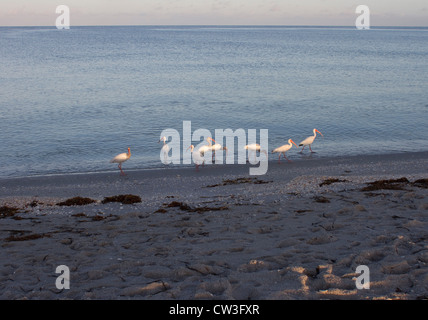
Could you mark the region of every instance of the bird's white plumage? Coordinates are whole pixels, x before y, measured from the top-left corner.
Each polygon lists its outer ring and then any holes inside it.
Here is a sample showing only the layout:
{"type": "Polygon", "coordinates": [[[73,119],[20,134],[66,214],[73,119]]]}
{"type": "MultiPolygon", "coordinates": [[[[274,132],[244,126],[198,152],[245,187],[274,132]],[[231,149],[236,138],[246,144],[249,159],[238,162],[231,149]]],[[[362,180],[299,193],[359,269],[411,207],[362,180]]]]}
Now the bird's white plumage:
{"type": "Polygon", "coordinates": [[[312,144],[315,138],[315,136],[312,136],[308,137],[301,142],[300,142],[299,146],[305,145],[309,145],[312,144]]]}
{"type": "Polygon", "coordinates": [[[317,132],[321,134],[323,136],[321,132],[316,129],[313,129],[313,131],[314,135],[308,137],[299,143],[299,146],[303,146],[302,150],[299,152],[302,152],[305,146],[309,146],[309,147],[312,153],[311,145],[314,141],[316,137],[317,133],[317,132]]]}
{"type": "Polygon", "coordinates": [[[206,145],[202,146],[198,149],[198,150],[200,154],[205,154],[207,152],[212,150],[212,146],[206,145]]]}
{"type": "Polygon", "coordinates": [[[260,151],[261,148],[259,144],[255,143],[247,145],[244,148],[251,151],[260,151]]]}
{"type": "Polygon", "coordinates": [[[208,145],[201,146],[198,150],[201,155],[203,155],[207,152],[215,150],[213,148],[212,141],[216,142],[215,141],[215,140],[210,137],[207,138],[208,145]]]}
{"type": "Polygon", "coordinates": [[[288,144],[283,145],[273,150],[272,153],[282,153],[287,151],[292,148],[292,144],[294,143],[291,138],[290,140],[289,138],[288,143],[288,144]]]}
{"type": "Polygon", "coordinates": [[[196,167],[197,170],[200,164],[204,165],[205,159],[197,149],[196,153],[194,150],[194,146],[192,144],[188,149],[190,148],[192,155],[193,162],[195,163],[196,167]]]}
{"type": "Polygon", "coordinates": [[[124,175],[124,173],[122,170],[122,163],[126,161],[131,157],[131,152],[129,147],[128,149],[128,153],[123,153],[119,154],[116,156],[111,160],[110,159],[110,163],[119,163],[118,168],[120,169],[121,175],[124,175]]]}
{"type": "Polygon", "coordinates": [[[116,156],[111,160],[110,159],[110,163],[122,163],[126,161],[130,158],[131,154],[130,152],[130,148],[128,148],[128,153],[123,153],[119,154],[116,156]]]}
{"type": "Polygon", "coordinates": [[[161,150],[164,154],[166,153],[167,155],[170,149],[169,145],[167,144],[166,144],[162,146],[161,150]]]}
{"type": "Polygon", "coordinates": [[[161,149],[161,153],[162,153],[164,158],[163,163],[166,164],[168,163],[168,154],[170,150],[170,148],[168,144],[166,144],[166,140],[167,140],[165,136],[158,141],[158,143],[163,140],[163,145],[161,149]]]}
{"type": "Polygon", "coordinates": [[[292,162],[286,157],[285,152],[291,149],[293,144],[297,146],[292,139],[289,139],[288,142],[288,144],[283,145],[273,150],[272,153],[279,153],[279,156],[278,161],[280,161],[281,154],[283,154],[286,159],[290,162],[292,162]]]}
{"type": "Polygon", "coordinates": [[[256,143],[252,143],[254,144],[249,144],[243,147],[248,150],[249,150],[248,155],[248,159],[250,156],[250,152],[253,153],[254,153],[254,163],[256,160],[256,152],[260,152],[265,154],[266,156],[266,158],[268,158],[268,154],[267,154],[266,150],[263,149],[262,150],[260,145],[256,143]]]}

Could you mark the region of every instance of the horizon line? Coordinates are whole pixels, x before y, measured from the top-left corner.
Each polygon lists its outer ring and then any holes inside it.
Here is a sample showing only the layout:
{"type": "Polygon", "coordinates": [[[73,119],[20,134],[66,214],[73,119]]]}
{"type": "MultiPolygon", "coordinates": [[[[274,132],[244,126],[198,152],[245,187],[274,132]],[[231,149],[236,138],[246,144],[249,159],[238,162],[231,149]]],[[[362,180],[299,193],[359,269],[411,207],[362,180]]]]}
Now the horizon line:
{"type": "MultiPolygon", "coordinates": [[[[70,28],[75,27],[129,27],[133,26],[138,27],[166,27],[164,26],[173,27],[328,27],[332,28],[337,27],[355,28],[355,25],[304,25],[292,24],[288,25],[264,24],[253,24],[255,25],[247,24],[188,24],[112,24],[86,25],[80,24],[82,25],[70,25],[70,28]]],[[[380,27],[389,28],[428,28],[428,25],[410,25],[371,25],[370,28],[382,28],[380,27]]],[[[0,25],[0,27],[52,27],[56,28],[56,25],[0,25]]]]}

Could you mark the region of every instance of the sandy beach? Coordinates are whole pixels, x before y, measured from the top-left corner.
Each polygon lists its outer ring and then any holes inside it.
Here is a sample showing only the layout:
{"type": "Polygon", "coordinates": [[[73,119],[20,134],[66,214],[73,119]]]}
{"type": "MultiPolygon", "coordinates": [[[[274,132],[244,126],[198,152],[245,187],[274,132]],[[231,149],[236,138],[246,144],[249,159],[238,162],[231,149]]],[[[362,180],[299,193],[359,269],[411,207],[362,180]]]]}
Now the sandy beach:
{"type": "Polygon", "coordinates": [[[266,176],[248,176],[248,165],[208,165],[197,171],[193,168],[169,168],[152,170],[130,171],[123,177],[117,172],[0,179],[0,299],[236,299],[240,300],[315,299],[428,299],[428,152],[321,159],[305,155],[292,163],[271,161],[266,176]],[[55,271],[60,264],[70,269],[70,289],[59,289],[55,286],[58,275],[55,271]],[[356,279],[361,275],[355,271],[360,264],[369,267],[370,289],[356,289],[356,279]],[[66,200],[77,197],[88,198],[79,205],[67,205],[66,200]],[[107,198],[120,195],[133,195],[116,199],[107,198]]]}

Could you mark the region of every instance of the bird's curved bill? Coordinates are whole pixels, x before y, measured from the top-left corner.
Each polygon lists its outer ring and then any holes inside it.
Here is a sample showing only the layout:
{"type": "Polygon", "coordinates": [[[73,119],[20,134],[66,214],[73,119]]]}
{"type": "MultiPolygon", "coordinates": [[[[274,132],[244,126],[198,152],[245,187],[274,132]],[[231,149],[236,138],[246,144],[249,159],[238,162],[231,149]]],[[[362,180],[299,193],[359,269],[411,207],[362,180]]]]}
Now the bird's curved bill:
{"type": "Polygon", "coordinates": [[[290,138],[291,143],[292,143],[297,147],[298,147],[296,143],[292,140],[290,138]]]}
{"type": "Polygon", "coordinates": [[[320,136],[324,136],[323,135],[320,131],[316,130],[316,132],[317,132],[322,135],[320,136]]]}

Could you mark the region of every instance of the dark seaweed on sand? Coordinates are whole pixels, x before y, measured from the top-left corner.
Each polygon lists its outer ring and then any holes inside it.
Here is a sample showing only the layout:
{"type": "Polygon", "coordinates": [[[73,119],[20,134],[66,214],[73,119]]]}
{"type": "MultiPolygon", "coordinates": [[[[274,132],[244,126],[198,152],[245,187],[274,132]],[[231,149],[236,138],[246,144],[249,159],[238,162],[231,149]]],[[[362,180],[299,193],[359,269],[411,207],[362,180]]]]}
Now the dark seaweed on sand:
{"type": "Polygon", "coordinates": [[[18,208],[6,206],[2,206],[1,208],[0,206],[0,218],[2,218],[11,217],[15,215],[19,210],[18,208]]]}
{"type": "Polygon", "coordinates": [[[97,201],[89,198],[88,198],[77,196],[79,197],[76,197],[68,199],[65,201],[57,203],[58,206],[69,206],[78,205],[78,206],[91,204],[96,202],[97,201]]]}
{"type": "Polygon", "coordinates": [[[18,236],[12,235],[6,238],[5,237],[5,241],[11,242],[12,241],[22,241],[33,240],[46,237],[50,237],[50,235],[48,234],[28,234],[30,235],[26,235],[18,236]]]}
{"type": "Polygon", "coordinates": [[[330,178],[332,179],[327,179],[325,180],[321,183],[318,185],[321,187],[325,185],[329,185],[333,183],[343,182],[347,182],[347,180],[342,180],[335,178],[330,178]]]}
{"type": "Polygon", "coordinates": [[[80,213],[72,214],[73,217],[82,218],[86,218],[91,220],[79,220],[82,221],[101,221],[107,219],[113,219],[117,218],[117,216],[111,215],[103,215],[102,213],[91,216],[86,215],[86,214],[82,212],[80,213]]]}
{"type": "Polygon", "coordinates": [[[409,184],[409,180],[407,178],[403,177],[402,178],[396,179],[380,180],[368,183],[368,186],[365,187],[360,190],[362,191],[366,191],[387,190],[406,190],[405,186],[409,184]]]}
{"type": "Polygon", "coordinates": [[[130,194],[126,194],[124,195],[120,195],[108,197],[105,197],[103,201],[102,199],[102,204],[113,202],[119,202],[123,204],[129,204],[138,203],[142,202],[141,197],[134,195],[130,194]]]}
{"type": "Polygon", "coordinates": [[[246,183],[261,184],[266,184],[272,182],[270,181],[259,180],[256,178],[239,178],[235,179],[224,179],[222,183],[220,184],[209,185],[205,187],[215,187],[220,186],[233,185],[246,183]]]}
{"type": "Polygon", "coordinates": [[[182,210],[185,211],[189,211],[193,209],[188,205],[184,203],[176,201],[172,201],[172,202],[166,205],[166,207],[179,207],[181,211],[182,210]]]}
{"type": "Polygon", "coordinates": [[[428,188],[428,178],[424,178],[426,179],[419,179],[415,181],[414,182],[413,184],[418,187],[423,188],[428,188]]]}
{"type": "Polygon", "coordinates": [[[319,203],[330,203],[330,200],[328,198],[321,196],[316,196],[312,199],[315,199],[313,200],[319,203]]]}
{"type": "MultiPolygon", "coordinates": [[[[192,207],[187,204],[180,202],[176,201],[172,201],[172,202],[168,204],[164,204],[165,207],[176,207],[180,208],[180,210],[184,211],[202,213],[202,212],[213,211],[219,211],[226,210],[230,209],[226,206],[214,207],[206,207],[208,206],[200,207],[192,207]]],[[[164,209],[160,209],[156,212],[165,213],[164,209]]]]}
{"type": "Polygon", "coordinates": [[[362,188],[361,191],[366,191],[389,190],[407,190],[406,187],[411,186],[422,188],[428,188],[428,180],[427,178],[415,180],[412,184],[407,178],[403,177],[398,179],[380,180],[368,183],[367,187],[362,188]]]}

